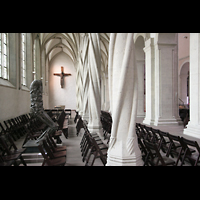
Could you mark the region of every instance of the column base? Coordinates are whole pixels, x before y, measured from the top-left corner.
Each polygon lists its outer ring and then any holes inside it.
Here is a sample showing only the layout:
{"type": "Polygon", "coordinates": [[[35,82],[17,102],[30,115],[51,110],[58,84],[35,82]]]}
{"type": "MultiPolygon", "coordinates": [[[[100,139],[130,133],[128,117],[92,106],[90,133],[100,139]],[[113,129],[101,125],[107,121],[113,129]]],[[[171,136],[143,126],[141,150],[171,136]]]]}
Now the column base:
{"type": "Polygon", "coordinates": [[[87,121],[88,123],[89,121],[89,114],[87,115],[88,114],[83,114],[82,119],[87,121]]]}
{"type": "Polygon", "coordinates": [[[121,158],[123,157],[119,157],[112,155],[110,155],[107,160],[107,162],[106,166],[143,166],[144,163],[143,162],[141,159],[141,157],[131,156],[125,157],[121,158]]]}
{"type": "Polygon", "coordinates": [[[113,147],[110,149],[108,151],[107,163],[106,166],[143,166],[144,163],[141,156],[141,152],[138,146],[137,142],[137,138],[135,137],[135,141],[131,141],[133,142],[133,153],[129,153],[128,154],[126,141],[116,141],[113,147]]]}
{"type": "Polygon", "coordinates": [[[184,129],[183,134],[193,137],[200,139],[200,125],[196,125],[192,124],[189,122],[186,129],[184,129]]]}
{"type": "Polygon", "coordinates": [[[143,121],[144,124],[150,125],[154,125],[154,123],[155,121],[151,119],[147,118],[146,117],[143,121]]]}
{"type": "Polygon", "coordinates": [[[179,125],[183,124],[183,123],[180,118],[178,119],[173,118],[171,119],[155,119],[154,124],[152,125],[157,126],[159,126],[162,125],[160,126],[165,125],[179,125]]]}
{"type": "Polygon", "coordinates": [[[91,133],[97,133],[102,140],[104,139],[103,133],[102,126],[97,126],[89,125],[88,123],[88,129],[90,132],[91,133]]]}
{"type": "Polygon", "coordinates": [[[145,114],[137,114],[137,116],[135,117],[140,118],[145,118],[145,114]]]}

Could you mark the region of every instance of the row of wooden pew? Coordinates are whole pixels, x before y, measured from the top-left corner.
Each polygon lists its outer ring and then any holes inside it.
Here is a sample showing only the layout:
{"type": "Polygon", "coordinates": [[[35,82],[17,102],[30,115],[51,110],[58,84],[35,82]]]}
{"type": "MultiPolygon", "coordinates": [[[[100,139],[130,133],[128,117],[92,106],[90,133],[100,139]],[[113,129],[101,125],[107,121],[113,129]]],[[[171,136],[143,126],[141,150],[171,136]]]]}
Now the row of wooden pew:
{"type": "MultiPolygon", "coordinates": [[[[60,151],[61,148],[57,146],[53,139],[57,139],[57,143],[63,142],[60,139],[63,129],[63,124],[65,117],[64,111],[58,113],[54,113],[54,116],[50,114],[53,120],[59,124],[58,130],[52,130],[45,124],[35,117],[33,114],[29,113],[19,116],[9,120],[4,121],[4,124],[0,122],[0,166],[8,166],[12,165],[17,166],[22,163],[26,167],[26,163],[23,158],[23,153],[26,153],[26,149],[25,144],[29,141],[34,142],[44,157],[44,161],[43,165],[61,165],[65,164],[64,159],[63,157],[61,163],[52,161],[56,157],[61,155],[55,151],[60,151]],[[25,137],[23,144],[24,148],[18,149],[15,143],[20,137],[25,137]]],[[[65,159],[66,161],[66,151],[65,152],[65,159]]],[[[68,127],[66,127],[67,131],[68,134],[68,127]]],[[[65,149],[66,150],[66,146],[65,149]]]]}
{"type": "MultiPolygon", "coordinates": [[[[200,162],[200,148],[196,140],[189,140],[183,137],[171,134],[155,128],[151,127],[138,123],[136,123],[136,132],[138,140],[138,144],[142,154],[142,158],[144,162],[144,166],[169,166],[167,165],[178,166],[187,165],[198,166],[200,162]]],[[[84,122],[77,112],[76,119],[75,121],[79,120],[78,121],[76,126],[77,130],[77,137],[81,128],[84,128],[84,133],[80,144],[82,155],[82,160],[86,166],[93,165],[96,158],[100,157],[104,165],[106,164],[106,160],[107,152],[108,147],[105,145],[96,133],[90,133],[87,128],[87,123],[84,122]],[[93,159],[91,161],[91,155],[93,155],[93,159]]],[[[101,119],[102,125],[104,132],[104,139],[106,138],[105,136],[106,130],[110,135],[112,124],[112,119],[109,113],[103,111],[101,114],[101,119]]]]}
{"type": "Polygon", "coordinates": [[[0,165],[3,166],[8,166],[12,165],[17,166],[21,164],[21,163],[25,166],[26,166],[26,162],[24,160],[22,155],[26,150],[26,148],[24,148],[18,149],[15,143],[21,137],[27,136],[24,138],[28,138],[27,135],[29,135],[29,139],[34,138],[34,133],[40,134],[39,133],[40,131],[46,127],[35,119],[32,117],[34,116],[29,113],[27,114],[21,115],[17,117],[4,121],[4,124],[0,122],[0,165]]]}
{"type": "Polygon", "coordinates": [[[65,122],[65,126],[64,127],[65,115],[66,117],[64,110],[58,110],[52,109],[54,110],[48,110],[46,111],[48,115],[52,118],[52,120],[58,124],[58,129],[54,130],[49,127],[43,131],[43,132],[37,139],[36,137],[36,141],[29,140],[24,146],[34,146],[38,148],[44,159],[42,165],[43,166],[61,166],[65,165],[66,161],[66,153],[67,149],[66,146],[58,146],[57,144],[63,143],[62,142],[59,136],[61,136],[63,132],[66,138],[68,137],[68,127],[65,122]],[[54,140],[55,138],[57,141],[56,143],[54,140]]]}
{"type": "Polygon", "coordinates": [[[27,131],[25,125],[30,122],[31,118],[31,114],[30,113],[26,113],[28,114],[25,114],[18,116],[17,117],[6,120],[1,123],[0,124],[0,134],[3,134],[9,132],[10,135],[14,141],[16,141],[25,135],[27,131]]]}
{"type": "Polygon", "coordinates": [[[52,130],[48,130],[44,135],[44,136],[37,141],[38,145],[39,146],[37,146],[41,153],[44,159],[42,165],[43,166],[64,166],[66,162],[66,153],[67,149],[66,146],[57,146],[57,145],[53,139],[52,130]]]}
{"type": "Polygon", "coordinates": [[[96,159],[99,158],[104,166],[106,165],[107,159],[107,153],[108,149],[107,145],[105,145],[97,133],[90,133],[87,126],[87,122],[82,120],[81,116],[77,114],[75,118],[75,122],[77,122],[76,126],[77,132],[77,137],[82,127],[84,129],[84,133],[81,140],[80,145],[81,151],[82,161],[85,162],[85,166],[93,166],[96,159]]]}
{"type": "Polygon", "coordinates": [[[145,125],[138,123],[136,123],[136,133],[138,137],[138,142],[140,149],[142,153],[142,157],[144,162],[144,166],[168,166],[166,165],[180,166],[184,165],[189,164],[193,166],[197,166],[200,162],[199,158],[200,156],[200,148],[197,142],[193,140],[189,140],[183,137],[177,136],[145,125]]]}

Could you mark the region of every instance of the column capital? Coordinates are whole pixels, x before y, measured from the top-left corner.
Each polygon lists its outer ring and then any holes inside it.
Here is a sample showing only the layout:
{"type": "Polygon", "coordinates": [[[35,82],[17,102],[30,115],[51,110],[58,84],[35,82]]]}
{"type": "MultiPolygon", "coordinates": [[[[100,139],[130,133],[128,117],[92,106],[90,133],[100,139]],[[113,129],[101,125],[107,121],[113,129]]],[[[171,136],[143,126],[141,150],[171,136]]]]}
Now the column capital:
{"type": "Polygon", "coordinates": [[[153,46],[154,48],[154,38],[149,38],[149,39],[145,41],[145,47],[143,49],[145,53],[149,51],[149,49],[150,51],[153,46]]]}

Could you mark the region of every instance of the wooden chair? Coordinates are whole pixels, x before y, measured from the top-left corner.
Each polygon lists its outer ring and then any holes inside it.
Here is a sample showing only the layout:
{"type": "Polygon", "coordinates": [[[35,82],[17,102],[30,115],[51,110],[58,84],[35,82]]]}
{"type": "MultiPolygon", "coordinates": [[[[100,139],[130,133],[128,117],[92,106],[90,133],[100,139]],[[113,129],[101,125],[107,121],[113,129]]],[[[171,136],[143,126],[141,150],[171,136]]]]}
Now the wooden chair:
{"type": "Polygon", "coordinates": [[[100,147],[96,142],[94,138],[90,135],[89,134],[89,139],[91,143],[91,146],[90,151],[86,159],[85,167],[86,166],[93,166],[94,163],[96,158],[100,158],[104,166],[105,166],[107,161],[106,160],[108,147],[100,148],[100,147]],[[91,155],[93,155],[93,158],[91,162],[90,161],[91,155]]]}
{"type": "Polygon", "coordinates": [[[197,142],[195,141],[189,140],[183,137],[181,137],[180,141],[184,151],[183,159],[182,160],[181,166],[183,165],[184,161],[186,158],[190,161],[191,165],[196,166],[197,166],[197,165],[200,161],[199,162],[200,152],[200,148],[197,142]],[[194,147],[197,151],[195,152],[194,148],[193,151],[188,147],[190,146],[194,147]]]}
{"type": "Polygon", "coordinates": [[[36,140],[43,132],[42,130],[39,130],[35,127],[34,127],[33,123],[30,122],[30,124],[27,124],[25,127],[26,132],[26,136],[24,140],[23,145],[30,139],[32,140],[36,140]]]}
{"type": "Polygon", "coordinates": [[[150,164],[152,166],[160,166],[175,165],[175,161],[165,156],[162,156],[160,153],[158,148],[156,144],[152,143],[149,142],[144,140],[144,143],[146,147],[147,151],[148,152],[146,157],[145,159],[144,166],[150,164]],[[155,155],[151,152],[154,151],[156,154],[155,155]]]}
{"type": "Polygon", "coordinates": [[[46,151],[48,156],[52,159],[61,157],[65,157],[66,159],[66,151],[59,151],[53,152],[53,151],[50,146],[46,139],[46,136],[43,140],[43,145],[46,151]]]}
{"type": "Polygon", "coordinates": [[[12,129],[10,125],[7,121],[4,121],[4,123],[6,127],[6,132],[9,132],[12,137],[15,142],[17,139],[15,135],[13,130],[12,129]]]}
{"type": "Polygon", "coordinates": [[[111,113],[106,112],[101,110],[100,120],[102,125],[103,130],[104,140],[110,136],[112,127],[112,118],[110,114],[111,113]]]}
{"type": "Polygon", "coordinates": [[[58,129],[58,130],[62,130],[63,129],[63,125],[65,118],[66,114],[65,114],[64,110],[62,110],[58,117],[58,118],[57,122],[59,126],[58,129]]]}
{"type": "Polygon", "coordinates": [[[177,156],[176,164],[175,165],[177,166],[180,159],[182,161],[183,152],[184,152],[180,142],[180,137],[178,136],[173,135],[168,133],[168,137],[170,142],[169,148],[166,154],[167,157],[169,157],[169,154],[173,159],[175,155],[176,156],[177,156]]]}
{"type": "Polygon", "coordinates": [[[146,157],[147,155],[147,151],[144,144],[143,143],[141,138],[139,136],[138,139],[138,145],[141,151],[142,159],[144,162],[146,157]]]}
{"type": "Polygon", "coordinates": [[[0,121],[0,137],[2,134],[6,134],[7,131],[6,130],[2,124],[1,123],[0,121]]]}
{"type": "Polygon", "coordinates": [[[170,142],[168,136],[168,132],[166,132],[159,130],[159,132],[158,132],[160,137],[162,141],[160,145],[161,150],[165,153],[167,153],[167,152],[169,148],[170,142]]]}
{"type": "Polygon", "coordinates": [[[179,159],[181,161],[181,165],[185,164],[184,163],[184,159],[183,158],[185,150],[186,152],[187,147],[189,148],[189,152],[193,153],[196,152],[195,149],[190,148],[182,141],[180,136],[176,136],[168,133],[168,137],[170,141],[170,145],[167,153],[166,156],[169,157],[169,155],[172,156],[173,159],[175,154],[177,156],[177,160],[175,165],[178,166],[179,159]]]}
{"type": "Polygon", "coordinates": [[[16,160],[7,160],[6,162],[0,154],[0,166],[9,166],[14,165],[15,161],[16,160]]]}
{"type": "Polygon", "coordinates": [[[47,133],[47,138],[46,138],[48,142],[48,143],[50,146],[50,147],[54,153],[60,151],[65,151],[66,153],[66,148],[67,150],[66,146],[62,146],[58,147],[51,136],[48,134],[47,133]]]}
{"type": "Polygon", "coordinates": [[[92,137],[93,138],[100,149],[107,149],[107,146],[103,143],[101,139],[98,135],[97,133],[92,133],[92,135],[89,131],[85,122],[83,122],[84,133],[82,139],[80,143],[80,146],[82,154],[81,154],[83,158],[82,159],[83,163],[84,162],[87,156],[89,151],[93,148],[93,145],[89,137],[92,137]]]}
{"type": "Polygon", "coordinates": [[[42,166],[64,166],[66,162],[66,157],[54,158],[53,159],[48,156],[48,154],[47,154],[43,144],[43,141],[40,141],[38,148],[40,151],[44,159],[42,166]]]}
{"type": "Polygon", "coordinates": [[[4,149],[3,153],[2,155],[5,160],[13,160],[17,161],[15,160],[20,159],[22,164],[25,166],[26,166],[26,164],[21,154],[26,150],[24,149],[18,150],[16,146],[14,145],[16,144],[12,144],[9,148],[9,145],[7,143],[5,138],[4,138],[5,136],[4,134],[4,136],[0,136],[0,142],[2,146],[4,149]],[[12,146],[14,149],[14,151],[11,151],[12,146]],[[7,154],[5,157],[4,154],[7,154]]]}
{"type": "Polygon", "coordinates": [[[75,111],[76,113],[74,120],[74,123],[76,123],[78,118],[80,117],[77,111],[75,111]]]}
{"type": "Polygon", "coordinates": [[[80,116],[76,126],[77,132],[77,137],[79,133],[81,129],[81,128],[85,128],[83,126],[83,121],[81,117],[80,116]]]}
{"type": "Polygon", "coordinates": [[[81,152],[84,151],[85,148],[88,143],[88,136],[90,135],[94,138],[98,145],[104,144],[103,143],[101,139],[97,133],[90,133],[88,129],[86,124],[83,122],[84,133],[80,144],[81,150],[81,152]]]}
{"type": "Polygon", "coordinates": [[[84,133],[80,144],[81,150],[82,151],[87,143],[87,140],[86,135],[87,137],[90,133],[94,139],[99,142],[97,143],[99,144],[103,144],[103,143],[97,133],[92,133],[92,135],[89,131],[85,123],[83,123],[84,130],[85,132],[84,133]]]}

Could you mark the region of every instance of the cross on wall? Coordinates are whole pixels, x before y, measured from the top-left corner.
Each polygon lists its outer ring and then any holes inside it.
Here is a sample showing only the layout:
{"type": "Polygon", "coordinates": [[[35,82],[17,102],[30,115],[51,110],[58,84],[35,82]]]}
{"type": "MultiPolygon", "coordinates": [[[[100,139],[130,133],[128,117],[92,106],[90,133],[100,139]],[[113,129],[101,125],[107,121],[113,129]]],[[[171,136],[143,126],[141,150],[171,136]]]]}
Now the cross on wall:
{"type": "Polygon", "coordinates": [[[55,73],[52,75],[60,76],[60,84],[62,89],[64,85],[64,77],[66,76],[70,76],[72,75],[68,73],[64,73],[64,68],[65,67],[61,66],[61,73],[55,73]]]}

